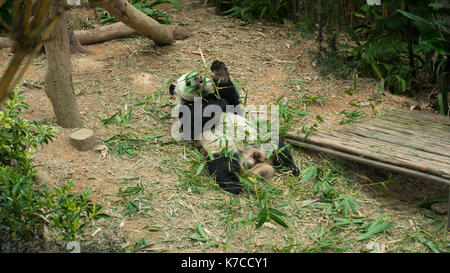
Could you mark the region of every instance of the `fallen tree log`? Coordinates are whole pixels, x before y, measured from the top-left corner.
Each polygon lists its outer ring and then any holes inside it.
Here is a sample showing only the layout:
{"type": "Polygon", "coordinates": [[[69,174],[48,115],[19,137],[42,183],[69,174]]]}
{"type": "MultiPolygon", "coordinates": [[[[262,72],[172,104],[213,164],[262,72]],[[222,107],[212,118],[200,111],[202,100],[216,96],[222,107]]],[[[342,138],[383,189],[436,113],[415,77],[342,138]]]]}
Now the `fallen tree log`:
{"type": "Polygon", "coordinates": [[[99,43],[115,39],[128,37],[132,35],[137,35],[136,31],[128,26],[121,22],[112,24],[98,27],[93,29],[83,30],[79,30],[74,32],[76,37],[81,44],[85,45],[90,44],[99,43]]]}
{"type": "MultiPolygon", "coordinates": [[[[91,7],[100,7],[106,9],[109,13],[117,18],[120,22],[114,24],[98,27],[94,29],[74,31],[75,36],[81,44],[89,44],[98,43],[114,39],[128,37],[132,35],[138,34],[146,37],[161,45],[168,45],[172,44],[177,40],[186,39],[189,35],[187,29],[179,26],[161,24],[137,9],[132,5],[125,1],[121,0],[90,0],[91,7]]],[[[5,37],[0,37],[0,48],[13,47],[13,41],[5,37]]]]}
{"type": "Polygon", "coordinates": [[[156,43],[162,45],[168,45],[172,44],[177,40],[188,37],[188,32],[182,27],[171,25],[166,25],[158,23],[157,21],[137,9],[129,3],[123,0],[90,0],[89,3],[94,7],[98,7],[106,9],[109,13],[128,26],[135,30],[139,34],[144,36],[152,40],[156,43]]]}
{"type": "MultiPolygon", "coordinates": [[[[74,31],[75,36],[78,41],[83,45],[99,43],[115,39],[123,38],[128,37],[134,35],[138,35],[135,30],[120,22],[112,24],[98,27],[92,29],[82,30],[78,30],[74,31]]],[[[0,37],[0,48],[7,48],[12,47],[14,42],[10,38],[4,37],[0,37]]]]}
{"type": "MultiPolygon", "coordinates": [[[[82,45],[94,44],[116,39],[129,37],[133,35],[139,35],[134,29],[128,26],[121,22],[117,22],[109,25],[100,26],[93,29],[79,30],[74,31],[75,36],[82,45]]],[[[180,29],[179,27],[171,26],[174,27],[173,37],[176,40],[186,39],[189,35],[185,35],[185,31],[180,29]]],[[[13,46],[13,41],[6,37],[0,37],[0,48],[8,48],[13,46]]]]}

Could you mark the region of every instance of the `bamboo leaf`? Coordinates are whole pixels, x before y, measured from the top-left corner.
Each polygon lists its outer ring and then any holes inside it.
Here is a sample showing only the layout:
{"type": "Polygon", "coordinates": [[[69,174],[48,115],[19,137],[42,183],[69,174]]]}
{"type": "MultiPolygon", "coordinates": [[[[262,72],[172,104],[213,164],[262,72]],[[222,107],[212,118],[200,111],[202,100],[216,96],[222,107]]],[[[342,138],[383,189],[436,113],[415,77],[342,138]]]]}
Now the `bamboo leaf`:
{"type": "Polygon", "coordinates": [[[196,177],[197,176],[201,173],[205,166],[205,163],[201,163],[197,169],[196,173],[196,177]]]}
{"type": "Polygon", "coordinates": [[[281,218],[274,214],[270,214],[270,218],[273,220],[278,224],[284,227],[285,228],[289,228],[289,227],[281,218]]]}

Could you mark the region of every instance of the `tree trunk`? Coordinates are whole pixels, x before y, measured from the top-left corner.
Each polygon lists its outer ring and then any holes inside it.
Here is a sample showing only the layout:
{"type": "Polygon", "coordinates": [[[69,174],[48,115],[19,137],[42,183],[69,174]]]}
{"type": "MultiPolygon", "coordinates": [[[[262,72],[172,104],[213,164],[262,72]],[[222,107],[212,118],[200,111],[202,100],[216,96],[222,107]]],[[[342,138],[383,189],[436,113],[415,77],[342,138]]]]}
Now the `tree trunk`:
{"type": "MultiPolygon", "coordinates": [[[[407,20],[406,31],[406,39],[408,50],[408,54],[409,62],[411,70],[412,76],[414,79],[416,76],[416,70],[414,58],[413,49],[413,43],[411,35],[412,31],[411,23],[409,19],[407,20]]],[[[404,2],[405,8],[404,10],[409,13],[409,9],[407,4],[405,0],[404,2]]]]}
{"type": "Polygon", "coordinates": [[[91,6],[104,8],[112,15],[122,22],[135,30],[139,34],[149,38],[158,44],[165,45],[173,44],[177,40],[186,38],[188,34],[184,28],[172,25],[166,25],[160,24],[155,20],[137,9],[129,3],[123,0],[89,0],[91,6]]]}
{"type": "MultiPolygon", "coordinates": [[[[48,61],[47,71],[45,77],[45,91],[51,102],[54,110],[58,125],[67,128],[74,128],[81,127],[83,123],[77,107],[72,80],[72,72],[70,54],[70,47],[66,22],[62,17],[56,24],[48,40],[44,44],[48,61]]],[[[57,0],[52,3],[48,16],[52,16],[57,10],[61,10],[61,6],[65,4],[65,0],[57,0]]]]}
{"type": "Polygon", "coordinates": [[[72,17],[67,11],[65,15],[63,18],[66,24],[69,40],[71,52],[72,54],[79,53],[89,54],[94,52],[82,46],[80,42],[74,32],[72,17]]]}

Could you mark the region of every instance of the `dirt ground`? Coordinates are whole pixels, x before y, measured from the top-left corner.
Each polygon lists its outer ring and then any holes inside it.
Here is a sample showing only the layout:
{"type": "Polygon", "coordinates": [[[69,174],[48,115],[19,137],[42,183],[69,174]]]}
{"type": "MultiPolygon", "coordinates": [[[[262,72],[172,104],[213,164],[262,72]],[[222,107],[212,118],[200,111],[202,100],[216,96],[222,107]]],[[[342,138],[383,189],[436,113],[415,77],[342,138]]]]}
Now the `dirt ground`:
{"type": "MultiPolygon", "coordinates": [[[[185,187],[181,173],[197,167],[195,150],[188,144],[171,144],[170,128],[174,119],[167,118],[174,100],[169,97],[168,87],[181,73],[202,67],[201,50],[210,65],[210,57],[226,62],[232,77],[240,81],[241,91],[248,90],[248,104],[270,104],[283,95],[282,101],[288,101],[311,113],[297,125],[309,124],[318,113],[325,121],[320,128],[336,126],[340,118],[335,112],[355,110],[351,103],[367,106],[357,109],[373,116],[373,110],[367,102],[373,100],[380,111],[395,109],[428,108],[423,101],[386,94],[380,97],[376,94],[378,83],[375,79],[358,78],[357,89],[353,90],[353,78],[342,79],[331,76],[321,77],[317,66],[311,58],[311,52],[317,48],[314,38],[306,38],[288,26],[264,22],[247,25],[236,19],[214,15],[214,8],[203,6],[199,2],[182,0],[182,11],[169,8],[172,20],[189,28],[192,36],[169,46],[159,47],[147,39],[138,37],[123,39],[87,46],[96,54],[72,56],[73,79],[78,105],[86,127],[95,130],[100,146],[87,152],[79,152],[70,145],[68,137],[72,130],[59,128],[58,139],[38,149],[33,155],[39,167],[39,175],[50,185],[62,185],[66,179],[73,179],[76,190],[92,189],[94,198],[111,217],[94,222],[82,244],[82,251],[109,252],[127,251],[134,246],[140,246],[136,251],[159,252],[266,252],[290,250],[294,251],[338,251],[336,247],[318,247],[321,240],[310,237],[322,226],[327,226],[328,218],[308,205],[318,198],[312,194],[303,199],[310,190],[287,187],[273,203],[277,205],[289,203],[286,219],[291,228],[287,230],[271,221],[256,230],[254,222],[240,225],[229,225],[246,218],[252,210],[251,198],[232,197],[214,186],[198,191],[191,187],[185,187]],[[156,138],[146,141],[133,156],[119,154],[107,139],[117,135],[131,132],[156,138]],[[137,214],[127,214],[120,193],[131,187],[141,187],[145,189],[134,197],[141,206],[137,214]],[[127,123],[104,125],[101,120],[111,117],[119,108],[123,114],[132,109],[131,121],[127,123]],[[298,98],[304,94],[324,96],[322,104],[300,105],[298,98]],[[198,225],[202,226],[211,245],[191,237],[199,237],[198,225]],[[354,96],[347,95],[344,91],[351,89],[354,96]],[[149,100],[143,107],[135,105],[149,100]],[[140,245],[144,237],[148,242],[140,245]]],[[[382,245],[385,252],[429,252],[434,250],[421,241],[422,237],[443,249],[448,248],[449,238],[444,231],[433,231],[445,217],[417,206],[413,203],[446,194],[447,190],[442,186],[394,174],[383,190],[365,185],[388,180],[388,173],[306,151],[295,150],[295,158],[301,168],[333,161],[346,178],[341,181],[351,180],[351,187],[344,190],[357,194],[360,204],[359,215],[374,220],[385,214],[395,223],[390,231],[372,239],[382,245]]],[[[44,91],[45,55],[40,55],[28,70],[21,87],[31,108],[23,113],[24,118],[56,125],[51,104],[44,91]]],[[[349,252],[365,251],[366,242],[347,243],[345,239],[335,238],[335,244],[349,252]]],[[[62,251],[64,244],[51,236],[39,251],[62,251]]],[[[12,55],[8,49],[1,49],[0,53],[1,73],[12,55]]],[[[276,176],[273,183],[280,186],[284,180],[302,179],[282,173],[276,176]]],[[[342,234],[352,241],[359,231],[355,229],[342,234]]],[[[93,19],[93,11],[84,11],[84,15],[93,19]]],[[[199,176],[209,181],[203,171],[199,176]]]]}

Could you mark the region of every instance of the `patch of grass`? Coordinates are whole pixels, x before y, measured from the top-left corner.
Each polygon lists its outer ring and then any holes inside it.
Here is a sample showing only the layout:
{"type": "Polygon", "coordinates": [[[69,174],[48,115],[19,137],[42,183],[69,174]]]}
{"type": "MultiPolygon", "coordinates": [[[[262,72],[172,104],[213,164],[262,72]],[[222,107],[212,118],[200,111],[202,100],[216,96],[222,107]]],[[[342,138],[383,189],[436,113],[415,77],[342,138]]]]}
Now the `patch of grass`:
{"type": "Polygon", "coordinates": [[[183,163],[183,167],[174,166],[174,170],[179,178],[179,182],[183,189],[191,191],[197,193],[203,193],[214,185],[213,180],[206,172],[206,158],[201,154],[199,150],[192,148],[184,150],[187,154],[187,159],[183,163]]]}
{"type": "Polygon", "coordinates": [[[282,138],[289,132],[298,121],[299,119],[309,115],[309,112],[300,109],[300,107],[295,105],[292,100],[286,99],[283,103],[282,101],[285,96],[283,95],[276,99],[275,102],[279,110],[280,123],[279,128],[279,136],[282,138]]]}
{"type": "Polygon", "coordinates": [[[148,239],[144,237],[143,238],[135,239],[137,240],[133,243],[131,244],[128,244],[122,247],[122,251],[123,251],[126,253],[134,253],[139,251],[143,251],[143,250],[148,247],[153,243],[149,243],[148,239]]]}
{"type": "Polygon", "coordinates": [[[137,154],[142,152],[142,149],[149,141],[157,139],[161,137],[161,135],[146,135],[140,136],[139,134],[132,132],[125,133],[121,133],[105,139],[101,141],[110,149],[117,152],[119,155],[123,155],[127,154],[131,156],[136,156],[137,154]]]}
{"type": "Polygon", "coordinates": [[[102,122],[105,126],[111,124],[129,124],[131,120],[132,109],[128,110],[125,114],[122,114],[122,110],[117,108],[116,113],[115,113],[111,116],[108,118],[101,120],[102,122]]]}
{"type": "Polygon", "coordinates": [[[127,216],[133,217],[139,215],[140,213],[147,212],[153,207],[151,202],[152,198],[152,193],[147,193],[146,187],[143,183],[139,183],[134,186],[129,186],[125,188],[120,188],[118,193],[116,195],[122,199],[114,203],[123,206],[123,211],[127,216]]]}
{"type": "Polygon", "coordinates": [[[343,117],[339,123],[341,125],[343,125],[353,123],[366,117],[365,113],[361,111],[357,111],[356,109],[350,112],[343,110],[339,112],[335,112],[335,114],[343,116],[343,117]]]}
{"type": "Polygon", "coordinates": [[[313,61],[318,64],[320,70],[319,71],[321,76],[324,77],[330,74],[332,74],[344,79],[348,78],[354,70],[353,64],[345,61],[343,56],[340,56],[338,52],[335,52],[331,50],[324,50],[323,52],[319,51],[311,53],[313,61]]]}

